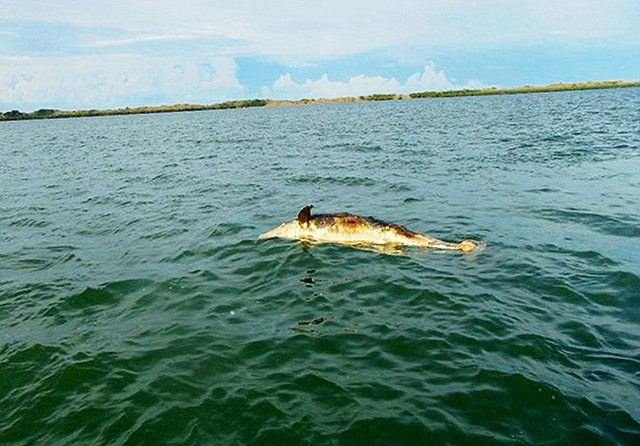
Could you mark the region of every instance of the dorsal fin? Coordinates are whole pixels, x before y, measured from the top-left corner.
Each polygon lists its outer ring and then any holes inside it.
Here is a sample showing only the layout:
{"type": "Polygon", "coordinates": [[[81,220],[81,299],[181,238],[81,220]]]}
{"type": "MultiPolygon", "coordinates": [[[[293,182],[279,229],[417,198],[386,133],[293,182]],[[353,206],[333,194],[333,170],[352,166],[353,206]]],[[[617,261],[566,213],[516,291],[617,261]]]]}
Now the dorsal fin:
{"type": "Polygon", "coordinates": [[[310,206],[305,206],[298,214],[297,219],[299,224],[301,225],[308,224],[309,221],[311,217],[311,209],[314,205],[308,205],[310,206]]]}

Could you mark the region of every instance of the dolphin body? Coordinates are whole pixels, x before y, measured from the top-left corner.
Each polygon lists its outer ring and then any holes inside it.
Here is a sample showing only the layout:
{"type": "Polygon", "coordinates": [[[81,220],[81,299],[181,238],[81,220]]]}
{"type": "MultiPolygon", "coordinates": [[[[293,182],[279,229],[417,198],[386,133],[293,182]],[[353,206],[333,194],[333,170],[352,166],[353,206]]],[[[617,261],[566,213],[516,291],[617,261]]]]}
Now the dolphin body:
{"type": "Polygon", "coordinates": [[[455,250],[468,253],[477,249],[479,245],[469,240],[465,240],[459,243],[451,243],[439,240],[430,236],[414,232],[400,225],[389,223],[370,217],[364,217],[347,213],[323,214],[311,215],[312,204],[303,208],[299,213],[297,219],[283,224],[274,229],[259,236],[260,239],[279,238],[320,242],[326,242],[351,245],[375,245],[406,246],[447,250],[455,250]]]}

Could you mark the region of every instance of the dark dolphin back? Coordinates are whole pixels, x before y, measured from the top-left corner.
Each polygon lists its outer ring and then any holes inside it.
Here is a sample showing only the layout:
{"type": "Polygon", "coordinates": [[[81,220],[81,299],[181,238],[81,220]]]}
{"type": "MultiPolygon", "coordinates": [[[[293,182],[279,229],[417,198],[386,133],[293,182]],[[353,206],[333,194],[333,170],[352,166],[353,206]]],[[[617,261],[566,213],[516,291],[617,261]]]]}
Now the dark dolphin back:
{"type": "Polygon", "coordinates": [[[335,213],[333,214],[318,214],[311,216],[311,221],[314,222],[317,227],[324,227],[338,225],[346,227],[369,227],[379,229],[388,229],[396,231],[399,234],[410,238],[416,235],[416,233],[400,225],[389,223],[370,216],[368,217],[364,217],[347,213],[335,213]]]}
{"type": "Polygon", "coordinates": [[[315,223],[316,226],[320,227],[331,226],[338,223],[339,220],[350,217],[358,218],[358,216],[352,214],[346,213],[334,213],[332,214],[320,214],[312,215],[310,220],[315,223]]]}

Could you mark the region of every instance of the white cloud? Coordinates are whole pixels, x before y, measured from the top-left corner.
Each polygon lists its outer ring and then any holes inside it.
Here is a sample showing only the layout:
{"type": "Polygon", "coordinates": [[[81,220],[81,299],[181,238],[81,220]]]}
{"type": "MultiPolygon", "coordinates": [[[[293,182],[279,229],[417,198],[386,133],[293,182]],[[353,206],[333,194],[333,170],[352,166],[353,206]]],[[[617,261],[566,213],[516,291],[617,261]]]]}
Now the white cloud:
{"type": "Polygon", "coordinates": [[[364,95],[393,93],[398,94],[405,94],[423,91],[439,91],[468,88],[473,89],[486,87],[485,83],[475,80],[463,85],[455,85],[446,75],[444,71],[436,69],[434,64],[430,61],[421,73],[413,73],[403,84],[394,77],[372,76],[359,75],[352,77],[347,81],[332,81],[327,74],[322,75],[319,79],[315,80],[308,79],[300,83],[294,81],[289,73],[280,76],[274,83],[271,88],[264,86],[261,91],[263,96],[278,99],[325,98],[350,97],[364,95]]]}
{"type": "Polygon", "coordinates": [[[63,58],[34,57],[28,58],[24,57],[0,58],[0,110],[15,108],[26,110],[37,108],[59,108],[63,109],[120,107],[134,105],[156,105],[160,101],[171,104],[179,102],[208,103],[240,98],[246,96],[246,90],[239,82],[236,76],[237,67],[233,59],[224,57],[194,61],[190,59],[150,57],[134,55],[105,55],[101,56],[79,56],[63,58]]]}
{"type": "Polygon", "coordinates": [[[347,82],[339,81],[331,81],[326,73],[317,80],[308,79],[302,83],[297,83],[292,79],[291,75],[288,73],[279,77],[273,84],[272,91],[275,98],[331,98],[349,96],[356,96],[366,94],[392,92],[398,92],[400,85],[395,78],[387,78],[380,76],[369,77],[362,75],[355,76],[351,78],[347,82]]]}
{"type": "Polygon", "coordinates": [[[410,76],[404,86],[405,91],[411,92],[432,90],[435,91],[449,90],[454,89],[454,85],[447,77],[444,71],[437,71],[433,63],[430,63],[425,66],[423,73],[416,73],[410,76]]]}

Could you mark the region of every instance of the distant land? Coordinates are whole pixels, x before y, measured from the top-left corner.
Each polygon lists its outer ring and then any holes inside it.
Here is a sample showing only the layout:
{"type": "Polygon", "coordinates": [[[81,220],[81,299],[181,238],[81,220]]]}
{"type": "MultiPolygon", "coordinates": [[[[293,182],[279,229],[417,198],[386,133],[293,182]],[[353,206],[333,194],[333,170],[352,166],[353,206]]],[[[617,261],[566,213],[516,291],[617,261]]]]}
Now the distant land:
{"type": "Polygon", "coordinates": [[[365,96],[323,99],[279,100],[260,99],[232,101],[208,105],[179,104],[168,106],[164,105],[156,106],[99,110],[95,109],[86,110],[68,111],[52,109],[42,109],[28,113],[21,112],[17,110],[0,113],[0,121],[70,118],[101,116],[144,114],[210,110],[233,109],[251,107],[274,106],[285,106],[346,103],[373,101],[405,100],[420,99],[519,94],[545,93],[566,91],[640,87],[640,81],[627,82],[623,81],[603,81],[601,82],[569,83],[558,83],[545,86],[527,86],[505,89],[491,88],[470,90],[466,89],[443,91],[429,91],[413,93],[405,95],[397,94],[376,94],[365,96]]]}

